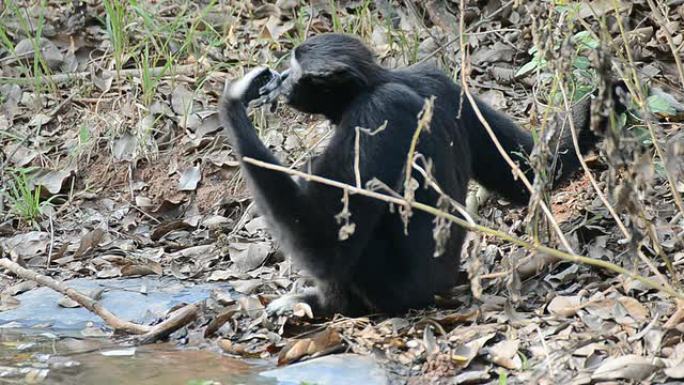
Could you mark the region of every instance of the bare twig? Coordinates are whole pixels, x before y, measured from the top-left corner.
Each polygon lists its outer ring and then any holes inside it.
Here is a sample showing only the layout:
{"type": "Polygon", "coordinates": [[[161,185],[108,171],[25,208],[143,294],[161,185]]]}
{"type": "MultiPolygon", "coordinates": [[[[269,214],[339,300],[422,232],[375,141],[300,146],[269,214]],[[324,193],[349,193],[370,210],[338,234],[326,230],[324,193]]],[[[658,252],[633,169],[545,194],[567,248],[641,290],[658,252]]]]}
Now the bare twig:
{"type": "MultiPolygon", "coordinates": [[[[590,182],[597,194],[597,195],[606,207],[626,239],[631,239],[631,235],[618,215],[614,208],[606,198],[597,182],[590,171],[583,157],[579,146],[577,129],[575,127],[570,105],[566,90],[562,82],[559,82],[559,86],[563,97],[565,108],[569,116],[569,125],[572,139],[576,155],[585,174],[589,178],[590,182]]],[[[560,78],[560,73],[556,75],[560,78]]]]}
{"type": "Polygon", "coordinates": [[[114,330],[142,336],[142,343],[150,343],[167,336],[174,331],[186,325],[194,320],[197,316],[199,308],[197,305],[188,305],[176,311],[171,317],[157,325],[153,326],[142,325],[120,319],[101,305],[100,303],[74,289],[67,286],[63,283],[46,276],[25,268],[7,258],[0,258],[0,266],[8,270],[18,276],[38,283],[64,295],[98,316],[109,326],[114,330]]]}
{"type": "MultiPolygon", "coordinates": [[[[632,84],[631,88],[627,76],[621,74],[631,93],[640,109],[645,112],[644,120],[648,129],[653,146],[658,157],[662,160],[663,164],[667,164],[667,159],[657,139],[654,126],[651,117],[651,113],[647,105],[647,101],[643,94],[640,79],[636,69],[636,65],[630,49],[629,44],[624,44],[624,50],[629,66],[632,84]]],[[[681,213],[684,214],[684,203],[677,188],[677,184],[670,172],[665,172],[668,184],[676,206],[681,213]]],[[[629,42],[622,20],[619,14],[619,4],[614,0],[613,5],[616,15],[615,19],[619,28],[620,34],[624,42],[629,42]]]]}
{"type": "MultiPolygon", "coordinates": [[[[17,78],[13,77],[0,77],[0,83],[33,84],[37,81],[44,83],[51,83],[58,84],[76,80],[81,80],[89,78],[94,71],[82,71],[84,72],[64,73],[56,74],[48,76],[17,78]]],[[[172,67],[157,67],[148,69],[150,76],[157,77],[164,74],[172,74],[174,75],[195,73],[201,67],[197,64],[186,64],[172,67]]],[[[128,76],[141,76],[141,69],[136,68],[134,69],[124,69],[119,72],[119,75],[128,76]]],[[[107,78],[116,76],[118,72],[111,70],[103,70],[101,76],[107,78]]]]}
{"type": "Polygon", "coordinates": [[[651,15],[656,21],[657,25],[661,26],[660,30],[664,33],[669,47],[672,52],[682,87],[684,87],[684,67],[680,55],[680,49],[675,44],[670,30],[669,29],[670,23],[667,16],[662,13],[653,0],[646,0],[651,10],[651,15]]]}
{"type": "Polygon", "coordinates": [[[142,334],[146,333],[150,330],[150,326],[141,325],[126,321],[120,319],[106,309],[100,304],[88,296],[79,292],[74,289],[69,287],[58,281],[46,276],[25,268],[7,258],[0,259],[0,266],[23,278],[34,281],[43,286],[45,286],[68,297],[95,314],[101,318],[111,327],[116,331],[121,331],[133,334],[142,334]]]}
{"type": "Polygon", "coordinates": [[[266,162],[261,161],[248,157],[242,157],[244,162],[263,168],[281,172],[299,177],[306,181],[320,183],[345,190],[352,194],[357,194],[403,206],[409,206],[413,208],[448,220],[469,230],[493,236],[533,251],[548,254],[565,261],[584,264],[601,268],[620,274],[638,281],[650,288],[661,291],[675,298],[684,299],[684,293],[666,287],[656,282],[610,262],[569,253],[542,245],[528,242],[509,234],[482,225],[469,223],[468,221],[429,205],[415,201],[409,202],[400,197],[389,195],[366,189],[360,188],[341,182],[266,162]]]}
{"type": "Polygon", "coordinates": [[[356,187],[361,187],[360,163],[360,127],[356,126],[355,129],[355,140],[354,167],[355,181],[356,187]]]}
{"type": "Polygon", "coordinates": [[[675,328],[678,325],[684,320],[684,301],[678,299],[676,302],[677,309],[663,325],[663,329],[667,330],[675,328]]]}
{"type": "Polygon", "coordinates": [[[410,170],[412,169],[417,145],[420,135],[423,130],[428,130],[432,119],[435,96],[426,99],[423,107],[420,113],[417,127],[413,134],[409,149],[407,155],[405,179],[404,184],[405,194],[407,194],[410,189],[411,174],[410,170]]]}
{"type": "Polygon", "coordinates": [[[175,331],[184,326],[189,324],[197,318],[199,310],[198,304],[189,304],[173,312],[169,318],[163,322],[152,327],[147,333],[140,337],[139,341],[144,344],[152,343],[158,340],[165,338],[175,331]]]}
{"type": "MultiPolygon", "coordinates": [[[[490,125],[482,114],[474,98],[470,92],[467,80],[467,69],[465,39],[464,18],[465,0],[460,1],[461,7],[459,29],[462,62],[461,78],[462,88],[473,110],[499,152],[508,164],[514,174],[520,179],[532,195],[534,193],[533,186],[524,173],[512,159],[502,146],[490,125]]],[[[561,243],[569,253],[574,254],[573,250],[563,233],[553,215],[545,202],[540,199],[539,205],[549,221],[549,222],[558,236],[561,243]]]]}

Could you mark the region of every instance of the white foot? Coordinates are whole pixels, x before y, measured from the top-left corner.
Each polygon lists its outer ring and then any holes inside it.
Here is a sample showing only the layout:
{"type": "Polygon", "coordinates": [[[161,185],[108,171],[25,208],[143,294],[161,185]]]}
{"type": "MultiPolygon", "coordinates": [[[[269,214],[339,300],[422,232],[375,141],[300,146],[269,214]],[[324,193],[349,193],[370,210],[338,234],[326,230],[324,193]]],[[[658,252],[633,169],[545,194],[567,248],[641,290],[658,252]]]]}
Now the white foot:
{"type": "Polygon", "coordinates": [[[310,287],[305,289],[304,289],[302,293],[294,294],[287,294],[269,303],[266,309],[266,312],[271,315],[282,315],[294,312],[296,310],[298,304],[304,304],[309,309],[304,313],[311,313],[314,304],[313,301],[317,302],[318,296],[318,291],[314,288],[310,287]]]}

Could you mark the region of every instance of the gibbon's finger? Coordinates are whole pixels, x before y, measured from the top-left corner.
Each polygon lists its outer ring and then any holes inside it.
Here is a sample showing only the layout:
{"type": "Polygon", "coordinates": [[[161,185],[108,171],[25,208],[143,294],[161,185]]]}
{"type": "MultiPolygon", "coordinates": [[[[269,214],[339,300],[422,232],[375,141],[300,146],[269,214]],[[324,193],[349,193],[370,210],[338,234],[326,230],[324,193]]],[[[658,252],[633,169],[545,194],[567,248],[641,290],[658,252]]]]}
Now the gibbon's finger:
{"type": "Polygon", "coordinates": [[[264,86],[268,85],[272,82],[274,77],[279,77],[278,73],[266,67],[257,67],[248,72],[246,75],[238,80],[230,82],[227,81],[224,88],[224,92],[230,100],[240,100],[246,104],[262,95],[260,91],[264,86]]]}
{"type": "Polygon", "coordinates": [[[269,96],[279,89],[282,83],[281,77],[279,73],[272,70],[270,74],[271,77],[269,81],[263,86],[259,89],[259,94],[269,96]]]}

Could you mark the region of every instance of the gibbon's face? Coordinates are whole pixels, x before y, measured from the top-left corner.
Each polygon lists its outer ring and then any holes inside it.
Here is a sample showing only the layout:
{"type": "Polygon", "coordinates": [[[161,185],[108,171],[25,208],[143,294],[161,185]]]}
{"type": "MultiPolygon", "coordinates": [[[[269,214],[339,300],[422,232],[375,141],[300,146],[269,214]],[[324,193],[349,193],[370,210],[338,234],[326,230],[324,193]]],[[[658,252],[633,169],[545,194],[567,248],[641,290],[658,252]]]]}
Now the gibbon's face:
{"type": "Polygon", "coordinates": [[[289,105],[303,112],[322,114],[333,120],[337,119],[342,111],[355,95],[368,85],[368,77],[376,67],[371,52],[357,39],[350,36],[338,34],[325,34],[311,37],[292,51],[289,69],[281,73],[282,81],[281,92],[289,105]]]}

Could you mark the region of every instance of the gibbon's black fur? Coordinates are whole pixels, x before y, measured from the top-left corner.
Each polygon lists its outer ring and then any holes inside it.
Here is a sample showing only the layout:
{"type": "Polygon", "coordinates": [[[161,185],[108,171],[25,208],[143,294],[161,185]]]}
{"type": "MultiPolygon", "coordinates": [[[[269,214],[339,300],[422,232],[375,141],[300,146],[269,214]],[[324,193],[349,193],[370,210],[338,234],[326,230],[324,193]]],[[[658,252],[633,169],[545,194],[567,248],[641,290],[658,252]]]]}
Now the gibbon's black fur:
{"type": "MultiPolygon", "coordinates": [[[[337,34],[323,34],[308,39],[293,51],[289,70],[284,73],[282,85],[277,73],[265,68],[253,70],[243,78],[227,85],[220,103],[220,116],[239,155],[274,164],[280,163],[261,141],[247,115],[246,104],[276,90],[285,97],[289,105],[303,112],[322,114],[337,127],[325,152],[312,161],[312,174],[355,185],[355,127],[373,130],[384,125],[385,129],[373,135],[361,134],[359,160],[362,185],[374,178],[402,194],[406,160],[412,136],[417,126],[417,117],[427,97],[436,96],[429,132],[422,132],[416,151],[433,161],[432,174],[444,193],[464,204],[470,177],[513,202],[524,203],[530,197],[523,184],[514,178],[509,166],[498,151],[467,100],[461,103],[461,89],[442,72],[430,66],[414,66],[397,70],[383,68],[375,62],[371,51],[355,37],[337,34]]],[[[272,231],[286,253],[306,268],[317,281],[317,286],[299,294],[282,297],[270,304],[269,311],[280,313],[298,302],[307,302],[317,315],[339,313],[355,315],[373,312],[398,313],[432,304],[436,293],[443,292],[455,285],[459,270],[459,258],[465,230],[452,224],[445,251],[440,257],[434,257],[433,216],[414,210],[406,231],[400,215],[385,202],[358,195],[348,196],[348,207],[355,230],[347,240],[340,240],[337,216],[343,209],[343,190],[318,183],[294,180],[290,175],[241,162],[258,207],[268,219],[272,231]]],[[[506,151],[515,159],[522,160],[519,154],[531,154],[534,139],[504,115],[478,101],[479,107],[506,151]]],[[[561,138],[556,181],[564,179],[579,166],[570,136],[561,138]]],[[[581,152],[591,149],[597,139],[588,128],[590,102],[586,101],[576,109],[574,123],[579,130],[581,152]]],[[[439,197],[434,189],[419,187],[414,200],[435,206],[439,197]]],[[[414,170],[411,175],[423,186],[424,177],[414,170]]],[[[523,165],[530,180],[534,177],[533,171],[523,165]]]]}

